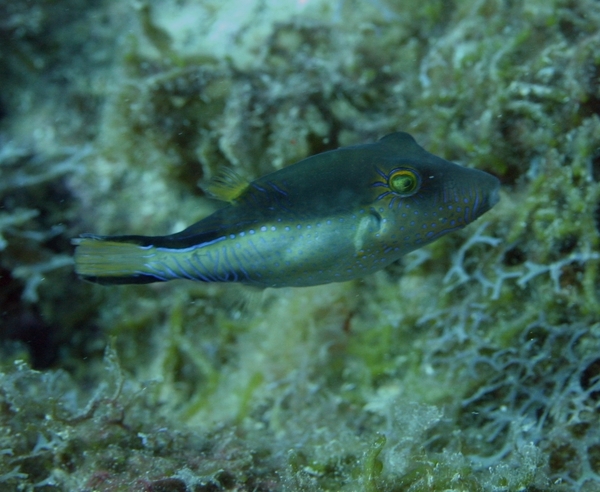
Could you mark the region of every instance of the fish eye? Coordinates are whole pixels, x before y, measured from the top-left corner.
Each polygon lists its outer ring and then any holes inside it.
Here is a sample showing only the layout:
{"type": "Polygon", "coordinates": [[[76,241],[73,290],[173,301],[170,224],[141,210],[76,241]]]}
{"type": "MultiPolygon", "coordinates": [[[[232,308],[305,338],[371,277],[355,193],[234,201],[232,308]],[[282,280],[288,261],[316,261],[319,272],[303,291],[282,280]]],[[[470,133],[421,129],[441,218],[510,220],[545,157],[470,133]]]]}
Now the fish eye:
{"type": "Polygon", "coordinates": [[[388,179],[388,184],[390,189],[399,196],[406,197],[410,196],[416,193],[420,186],[420,178],[415,172],[409,169],[397,169],[391,173],[388,179]]]}

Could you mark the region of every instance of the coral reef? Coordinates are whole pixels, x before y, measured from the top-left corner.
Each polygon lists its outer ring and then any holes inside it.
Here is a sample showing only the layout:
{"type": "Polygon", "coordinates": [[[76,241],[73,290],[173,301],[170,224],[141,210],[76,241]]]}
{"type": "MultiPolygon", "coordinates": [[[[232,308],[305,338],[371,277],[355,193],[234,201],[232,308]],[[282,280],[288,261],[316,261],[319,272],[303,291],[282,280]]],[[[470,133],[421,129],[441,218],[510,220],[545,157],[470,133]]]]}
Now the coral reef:
{"type": "Polygon", "coordinates": [[[354,1],[250,2],[195,0],[126,3],[113,1],[9,2],[0,6],[0,70],[4,75],[0,107],[0,489],[84,491],[343,490],[392,491],[470,490],[591,491],[600,489],[600,278],[600,33],[600,4],[592,0],[463,1],[354,1]],[[106,288],[82,283],[72,274],[70,238],[82,232],[164,234],[182,229],[217,208],[200,186],[226,166],[253,178],[317,152],[372,140],[395,130],[409,131],[428,151],[496,175],[503,181],[502,201],[480,222],[411,254],[385,270],[355,282],[266,292],[258,299],[234,286],[186,282],[106,288]]]}

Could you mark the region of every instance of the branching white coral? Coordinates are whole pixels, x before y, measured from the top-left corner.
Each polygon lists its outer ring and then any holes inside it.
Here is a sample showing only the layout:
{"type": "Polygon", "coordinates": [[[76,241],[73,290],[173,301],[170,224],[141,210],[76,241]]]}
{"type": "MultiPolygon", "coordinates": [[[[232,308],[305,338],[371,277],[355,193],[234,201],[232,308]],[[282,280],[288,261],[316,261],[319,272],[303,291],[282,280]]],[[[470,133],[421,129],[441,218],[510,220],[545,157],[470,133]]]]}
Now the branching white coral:
{"type": "Polygon", "coordinates": [[[32,303],[38,301],[38,297],[37,288],[44,280],[47,273],[59,268],[72,265],[73,261],[72,257],[64,255],[56,255],[47,261],[29,265],[24,265],[17,267],[13,270],[13,276],[24,281],[26,285],[22,295],[24,300],[32,303]]]}

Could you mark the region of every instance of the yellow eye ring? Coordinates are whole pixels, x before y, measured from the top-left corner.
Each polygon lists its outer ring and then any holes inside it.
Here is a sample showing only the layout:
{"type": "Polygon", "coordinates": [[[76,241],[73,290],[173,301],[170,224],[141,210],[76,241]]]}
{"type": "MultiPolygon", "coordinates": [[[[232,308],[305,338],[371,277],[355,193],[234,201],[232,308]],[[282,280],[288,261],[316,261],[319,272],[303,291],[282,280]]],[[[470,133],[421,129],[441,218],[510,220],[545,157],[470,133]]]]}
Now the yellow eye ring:
{"type": "Polygon", "coordinates": [[[412,170],[404,168],[405,169],[397,169],[391,173],[388,179],[388,185],[391,190],[398,195],[404,197],[410,196],[416,193],[420,187],[420,177],[412,170]]]}

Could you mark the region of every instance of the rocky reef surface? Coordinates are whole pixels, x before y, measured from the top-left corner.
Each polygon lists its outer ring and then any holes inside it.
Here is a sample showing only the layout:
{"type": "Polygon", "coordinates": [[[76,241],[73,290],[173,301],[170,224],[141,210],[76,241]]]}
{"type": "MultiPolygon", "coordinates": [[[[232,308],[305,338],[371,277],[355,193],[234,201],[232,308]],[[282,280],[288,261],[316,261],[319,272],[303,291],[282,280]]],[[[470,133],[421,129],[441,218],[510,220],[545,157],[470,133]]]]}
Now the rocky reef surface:
{"type": "Polygon", "coordinates": [[[157,2],[10,1],[0,5],[0,454],[0,489],[28,491],[80,490],[84,491],[355,490],[378,491],[594,491],[600,489],[600,31],[600,4],[594,0],[342,1],[161,0],[157,2]],[[370,141],[397,130],[409,131],[426,149],[449,160],[490,172],[502,180],[501,202],[481,220],[362,280],[311,288],[268,290],[252,303],[247,292],[230,285],[173,282],[162,285],[105,287],[80,282],[73,273],[71,239],[81,233],[153,235],[177,232],[219,206],[200,187],[226,166],[251,179],[327,149],[370,141]]]}

